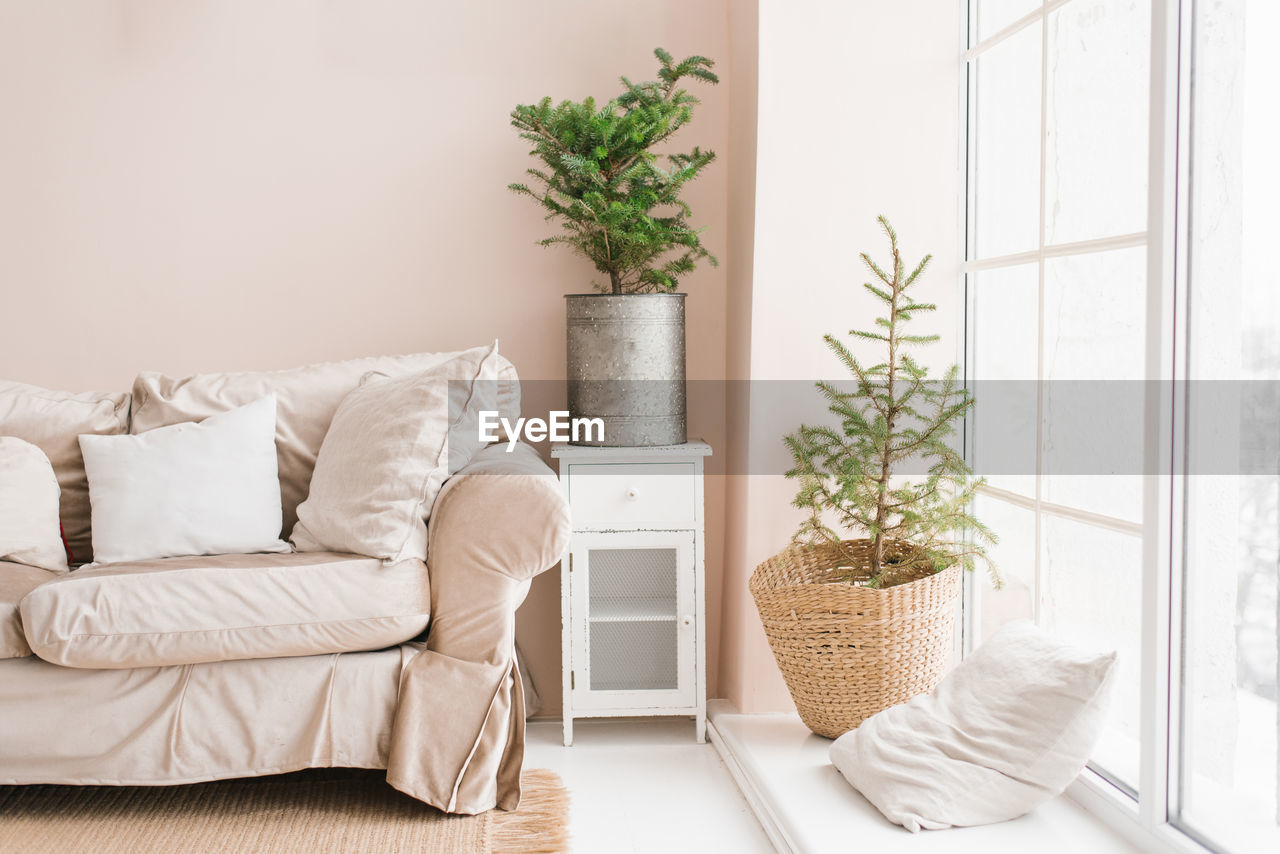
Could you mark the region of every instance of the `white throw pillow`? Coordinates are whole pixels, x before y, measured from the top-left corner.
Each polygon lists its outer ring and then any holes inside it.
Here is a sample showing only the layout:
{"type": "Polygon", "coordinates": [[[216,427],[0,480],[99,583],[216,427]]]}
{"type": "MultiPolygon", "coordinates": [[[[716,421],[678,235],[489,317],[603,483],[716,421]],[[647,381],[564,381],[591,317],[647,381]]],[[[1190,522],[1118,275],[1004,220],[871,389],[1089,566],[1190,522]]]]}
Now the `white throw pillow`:
{"type": "Polygon", "coordinates": [[[113,563],[175,556],[289,551],[288,545],[280,540],[281,501],[275,444],[275,395],[269,395],[250,404],[195,422],[171,425],[135,435],[107,436],[83,435],[79,438],[89,482],[94,556],[97,563],[113,563]]]}
{"type": "Polygon", "coordinates": [[[417,374],[391,379],[371,374],[341,401],[320,448],[307,499],[298,507],[298,521],[290,538],[298,551],[344,551],[391,561],[426,557],[427,519],[434,499],[449,472],[465,465],[478,448],[477,412],[482,409],[497,410],[498,361],[496,341],[493,346],[465,351],[452,361],[417,374]]]}
{"type": "Polygon", "coordinates": [[[1101,732],[1116,655],[1087,652],[1064,643],[1026,622],[1003,628],[948,675],[933,692],[876,714],[835,741],[830,749],[831,761],[852,785],[888,818],[912,831],[989,824],[1018,817],[1060,793],[1080,773],[1101,732]]]}
{"type": "Polygon", "coordinates": [[[0,561],[19,563],[60,572],[68,571],[66,553],[61,537],[59,523],[60,489],[51,462],[40,448],[19,438],[0,436],[0,561]]]}

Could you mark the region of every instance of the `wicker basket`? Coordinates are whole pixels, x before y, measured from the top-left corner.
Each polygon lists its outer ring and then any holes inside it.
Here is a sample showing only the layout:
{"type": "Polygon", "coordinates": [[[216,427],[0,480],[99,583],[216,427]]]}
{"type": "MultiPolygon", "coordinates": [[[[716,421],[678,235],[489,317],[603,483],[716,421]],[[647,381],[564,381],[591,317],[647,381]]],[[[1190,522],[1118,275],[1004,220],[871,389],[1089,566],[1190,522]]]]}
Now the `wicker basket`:
{"type": "MultiPolygon", "coordinates": [[[[838,565],[850,563],[834,545],[826,546],[793,546],[757,566],[749,583],[771,647],[803,722],[816,734],[835,739],[879,711],[933,689],[951,662],[956,599],[960,589],[960,567],[885,589],[864,588],[842,580],[838,565]]],[[[869,552],[870,540],[846,541],[846,549],[869,552]]]]}

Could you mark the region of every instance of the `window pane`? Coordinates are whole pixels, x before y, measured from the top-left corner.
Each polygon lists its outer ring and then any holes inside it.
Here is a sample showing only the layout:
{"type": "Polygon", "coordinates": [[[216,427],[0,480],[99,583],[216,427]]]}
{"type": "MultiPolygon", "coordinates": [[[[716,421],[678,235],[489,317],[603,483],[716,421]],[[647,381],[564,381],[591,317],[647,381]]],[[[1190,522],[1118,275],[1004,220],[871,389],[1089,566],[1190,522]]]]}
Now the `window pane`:
{"type": "Polygon", "coordinates": [[[1144,432],[1143,409],[1144,344],[1146,311],[1145,247],[1049,259],[1045,262],[1045,366],[1043,444],[1043,500],[1136,523],[1141,519],[1142,484],[1140,478],[1144,432]]]}
{"type": "Polygon", "coordinates": [[[978,56],[973,65],[976,82],[971,118],[975,121],[973,185],[977,256],[983,258],[1036,249],[1039,230],[1039,162],[1041,47],[1042,27],[1033,25],[978,56]]]}
{"type": "Polygon", "coordinates": [[[1231,0],[1213,6],[1195,5],[1192,82],[1190,266],[1188,297],[1188,476],[1186,480],[1181,788],[1179,822],[1231,850],[1280,850],[1277,733],[1277,586],[1280,575],[1280,425],[1280,290],[1275,277],[1274,238],[1280,231],[1280,171],[1274,151],[1280,128],[1274,100],[1280,80],[1280,5],[1270,0],[1231,0]]]}
{"type": "Polygon", "coordinates": [[[987,478],[989,485],[1033,498],[1035,491],[1036,453],[1036,415],[1038,268],[1035,264],[977,272],[970,275],[972,308],[970,333],[974,342],[969,373],[977,379],[971,384],[975,402],[971,421],[974,431],[974,472],[987,478]]]}
{"type": "Polygon", "coordinates": [[[1074,0],[1049,15],[1046,150],[1046,244],[1056,244],[1144,231],[1146,227],[1150,16],[1150,0],[1074,0]]]}
{"type": "Polygon", "coordinates": [[[976,0],[976,28],[978,40],[983,41],[1041,6],[1040,0],[976,0]]]}
{"type": "Polygon", "coordinates": [[[1140,755],[1140,693],[1141,647],[1140,622],[1142,587],[1142,538],[1046,514],[1042,516],[1041,567],[1043,591],[1041,624],[1056,635],[1083,648],[1117,651],[1117,666],[1105,728],[1090,764],[1131,789],[1137,790],[1140,755]]]}
{"type": "MultiPolygon", "coordinates": [[[[1099,251],[1084,245],[1071,255],[1046,257],[1025,266],[968,273],[967,377],[977,401],[970,423],[974,467],[994,487],[977,502],[974,510],[1003,539],[995,552],[1007,585],[998,592],[983,580],[974,581],[970,626],[977,642],[1006,620],[1032,615],[1042,627],[1079,646],[1118,651],[1120,665],[1107,729],[1093,759],[1094,765],[1133,792],[1138,786],[1142,590],[1142,460],[1146,317],[1145,247],[1099,251]]],[[[968,227],[974,261],[1145,231],[1150,0],[1073,0],[979,54],[971,68],[969,210],[968,227]]],[[[989,35],[1020,15],[1013,4],[979,4],[975,14],[979,36],[989,35]]]]}
{"type": "Polygon", "coordinates": [[[983,641],[1005,624],[1022,619],[1034,619],[1036,614],[1035,549],[1035,515],[1033,511],[993,498],[981,495],[975,500],[974,515],[999,534],[1000,542],[988,551],[1003,582],[1001,589],[994,589],[988,574],[980,568],[974,575],[974,582],[979,585],[975,602],[978,610],[973,625],[976,631],[975,646],[983,641]]]}

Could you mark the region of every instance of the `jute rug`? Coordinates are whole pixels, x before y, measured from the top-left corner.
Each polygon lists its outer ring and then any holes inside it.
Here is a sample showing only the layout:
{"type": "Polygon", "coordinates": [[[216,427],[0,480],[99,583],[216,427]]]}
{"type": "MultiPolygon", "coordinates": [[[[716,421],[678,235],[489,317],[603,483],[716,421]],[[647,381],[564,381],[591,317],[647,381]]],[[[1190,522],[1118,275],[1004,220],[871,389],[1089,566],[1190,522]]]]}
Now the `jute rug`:
{"type": "Polygon", "coordinates": [[[389,854],[508,854],[556,854],[567,851],[568,794],[558,776],[547,770],[529,770],[524,773],[522,801],[517,812],[494,811],[475,817],[446,815],[389,787],[382,771],[327,769],[268,777],[165,787],[0,786],[0,852],[7,854],[254,854],[345,854],[349,852],[389,854]]]}

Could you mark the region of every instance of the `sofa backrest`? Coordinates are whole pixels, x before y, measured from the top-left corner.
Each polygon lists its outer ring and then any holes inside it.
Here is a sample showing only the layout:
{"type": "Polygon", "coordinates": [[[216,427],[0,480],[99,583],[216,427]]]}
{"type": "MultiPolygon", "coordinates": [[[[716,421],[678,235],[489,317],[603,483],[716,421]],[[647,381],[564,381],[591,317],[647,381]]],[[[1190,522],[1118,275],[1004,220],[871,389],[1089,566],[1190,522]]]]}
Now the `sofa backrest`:
{"type": "MultiPolygon", "coordinates": [[[[450,361],[458,352],[444,352],[368,358],[310,365],[281,371],[198,374],[178,379],[152,372],[140,373],[133,384],[131,432],[135,433],[186,421],[194,421],[247,404],[273,391],[277,396],[276,438],[283,521],[281,537],[287,539],[297,519],[296,508],[306,498],[318,451],[340,401],[371,371],[394,377],[416,372],[450,361]]],[[[519,381],[513,364],[499,355],[499,407],[502,415],[514,422],[520,411],[519,381]]]]}
{"type": "Polygon", "coordinates": [[[91,512],[87,478],[78,440],[80,434],[116,435],[129,432],[130,395],[126,393],[85,392],[73,393],[49,390],[36,386],[0,380],[0,435],[15,436],[38,446],[50,459],[60,487],[60,516],[65,536],[76,563],[93,560],[90,534],[91,512]]]}

